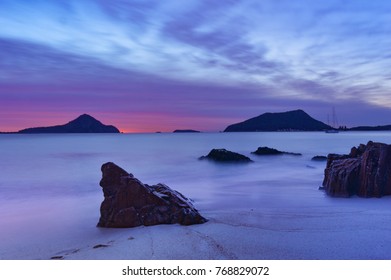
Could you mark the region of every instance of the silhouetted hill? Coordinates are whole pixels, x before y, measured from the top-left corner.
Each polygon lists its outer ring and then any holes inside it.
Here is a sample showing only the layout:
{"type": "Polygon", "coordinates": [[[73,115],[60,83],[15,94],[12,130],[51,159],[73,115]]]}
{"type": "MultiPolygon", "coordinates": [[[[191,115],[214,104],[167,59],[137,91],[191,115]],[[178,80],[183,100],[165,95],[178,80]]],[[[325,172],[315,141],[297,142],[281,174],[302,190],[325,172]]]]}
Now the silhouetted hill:
{"type": "Polygon", "coordinates": [[[292,111],[278,113],[265,113],[259,116],[246,120],[242,122],[230,125],[223,132],[242,132],[265,131],[320,131],[330,129],[332,128],[328,125],[324,124],[324,123],[314,119],[302,110],[296,110],[292,111]]]}
{"type": "Polygon", "coordinates": [[[17,133],[26,133],[24,134],[31,133],[119,133],[120,131],[115,127],[111,125],[104,125],[99,121],[92,117],[86,114],[84,114],[66,124],[47,127],[43,127],[29,128],[21,130],[17,133]]]}

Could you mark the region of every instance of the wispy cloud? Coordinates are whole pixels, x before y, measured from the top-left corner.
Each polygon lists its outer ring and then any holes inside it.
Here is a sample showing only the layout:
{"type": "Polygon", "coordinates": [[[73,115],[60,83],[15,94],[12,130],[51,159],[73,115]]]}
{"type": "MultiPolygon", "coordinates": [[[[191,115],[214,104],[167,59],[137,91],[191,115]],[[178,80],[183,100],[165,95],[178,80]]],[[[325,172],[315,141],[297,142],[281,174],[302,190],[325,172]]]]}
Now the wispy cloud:
{"type": "Polygon", "coordinates": [[[264,108],[289,109],[301,105],[316,108],[334,103],[346,103],[359,101],[360,106],[391,108],[388,98],[391,84],[391,55],[390,50],[391,3],[387,1],[356,1],[264,0],[197,1],[117,0],[113,1],[95,0],[75,1],[50,0],[44,1],[4,0],[0,3],[0,97],[5,105],[15,99],[32,101],[45,99],[43,105],[56,98],[69,105],[77,99],[80,108],[128,111],[124,104],[136,104],[133,115],[158,111],[162,114],[222,119],[257,114],[264,108]],[[235,110],[238,105],[246,110],[235,110]]]}

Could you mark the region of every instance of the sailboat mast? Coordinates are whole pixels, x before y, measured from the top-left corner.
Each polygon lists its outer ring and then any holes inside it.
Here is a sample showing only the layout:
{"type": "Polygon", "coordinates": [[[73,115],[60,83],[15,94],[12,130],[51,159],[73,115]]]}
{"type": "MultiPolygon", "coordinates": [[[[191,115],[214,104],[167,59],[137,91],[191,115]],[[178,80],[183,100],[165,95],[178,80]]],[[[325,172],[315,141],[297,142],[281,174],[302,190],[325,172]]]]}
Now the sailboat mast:
{"type": "Polygon", "coordinates": [[[324,132],[329,133],[338,133],[339,131],[337,127],[338,126],[337,119],[334,106],[333,108],[332,106],[332,122],[330,126],[330,123],[329,115],[328,113],[327,117],[328,126],[332,127],[324,132]]]}
{"type": "Polygon", "coordinates": [[[337,119],[335,111],[335,109],[333,106],[332,111],[332,124],[333,128],[334,128],[336,129],[338,125],[337,119]]]}

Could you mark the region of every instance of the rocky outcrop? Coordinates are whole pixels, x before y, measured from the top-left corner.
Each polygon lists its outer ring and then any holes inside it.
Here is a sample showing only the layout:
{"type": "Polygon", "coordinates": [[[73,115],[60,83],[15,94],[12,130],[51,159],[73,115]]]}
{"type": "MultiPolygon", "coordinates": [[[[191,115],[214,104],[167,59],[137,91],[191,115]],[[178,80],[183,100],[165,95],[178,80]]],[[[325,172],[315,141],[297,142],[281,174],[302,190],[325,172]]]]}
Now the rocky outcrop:
{"type": "Polygon", "coordinates": [[[344,197],[348,197],[353,195],[357,195],[361,197],[379,197],[391,194],[391,146],[383,143],[377,143],[370,141],[365,145],[361,144],[360,146],[352,148],[350,154],[344,155],[328,154],[327,165],[324,174],[323,187],[327,194],[331,196],[344,197]]]}
{"type": "Polygon", "coordinates": [[[191,201],[180,193],[163,184],[159,184],[151,186],[143,183],[127,172],[113,163],[109,162],[102,165],[102,178],[100,182],[104,195],[104,200],[101,205],[100,210],[101,215],[97,226],[102,227],[110,227],[119,228],[134,227],[143,225],[147,226],[161,224],[171,224],[178,223],[182,225],[186,225],[199,224],[208,221],[199,214],[192,204],[191,201]]]}
{"type": "Polygon", "coordinates": [[[300,156],[303,154],[298,153],[286,152],[277,150],[277,149],[266,147],[257,147],[259,148],[255,151],[251,153],[253,154],[260,155],[281,155],[285,154],[290,155],[300,156]]]}
{"type": "Polygon", "coordinates": [[[220,162],[252,162],[252,160],[246,156],[243,155],[235,152],[229,151],[225,149],[212,149],[209,153],[209,154],[205,156],[202,156],[198,159],[206,159],[215,161],[220,162]]]}

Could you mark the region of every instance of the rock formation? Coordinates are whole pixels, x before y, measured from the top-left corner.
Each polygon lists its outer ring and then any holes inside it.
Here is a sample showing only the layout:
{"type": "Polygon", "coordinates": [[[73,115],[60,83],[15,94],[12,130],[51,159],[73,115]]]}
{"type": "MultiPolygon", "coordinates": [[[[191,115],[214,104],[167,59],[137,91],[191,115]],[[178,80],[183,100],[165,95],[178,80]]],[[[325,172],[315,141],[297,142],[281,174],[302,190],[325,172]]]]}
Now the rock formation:
{"type": "Polygon", "coordinates": [[[109,162],[102,165],[102,178],[99,185],[103,188],[104,200],[101,205],[100,210],[101,216],[97,226],[102,227],[112,227],[119,228],[134,227],[143,225],[147,226],[161,224],[171,224],[178,223],[182,225],[200,224],[208,221],[199,214],[190,201],[180,193],[163,184],[159,184],[151,186],[143,183],[127,172],[113,163],[109,162]]]}
{"type": "Polygon", "coordinates": [[[209,153],[209,154],[205,156],[202,156],[198,159],[207,159],[219,162],[252,162],[252,160],[246,156],[245,156],[241,154],[229,151],[225,149],[212,149],[209,153]]]}
{"type": "Polygon", "coordinates": [[[331,196],[346,197],[357,195],[361,197],[379,197],[391,194],[391,145],[369,141],[366,145],[361,144],[360,146],[352,148],[349,155],[328,154],[327,165],[324,174],[323,187],[327,194],[331,196]]]}
{"type": "Polygon", "coordinates": [[[276,149],[267,147],[257,147],[259,148],[255,151],[251,153],[253,154],[260,155],[281,155],[285,154],[290,155],[300,156],[303,154],[299,153],[296,153],[280,151],[276,149]]]}

